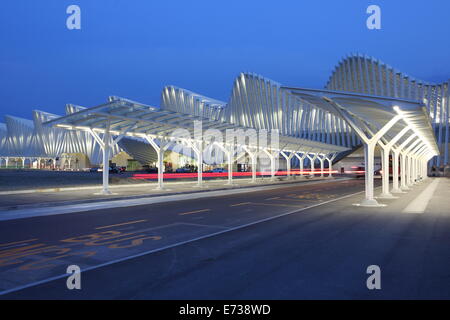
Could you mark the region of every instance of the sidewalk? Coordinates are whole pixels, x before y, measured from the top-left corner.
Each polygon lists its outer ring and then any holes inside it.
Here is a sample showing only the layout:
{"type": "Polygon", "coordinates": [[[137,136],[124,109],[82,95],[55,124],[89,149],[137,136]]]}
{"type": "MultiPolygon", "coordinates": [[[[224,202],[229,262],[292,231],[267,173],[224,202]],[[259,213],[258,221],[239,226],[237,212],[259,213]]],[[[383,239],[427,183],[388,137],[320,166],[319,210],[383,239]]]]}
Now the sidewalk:
{"type": "Polygon", "coordinates": [[[249,192],[270,188],[277,188],[294,184],[305,184],[327,182],[339,180],[347,180],[348,178],[325,178],[318,177],[309,179],[296,177],[290,180],[286,179],[272,181],[269,179],[259,179],[256,184],[251,183],[251,179],[235,179],[233,185],[227,185],[225,180],[216,180],[204,181],[204,186],[198,188],[195,181],[173,182],[166,182],[163,190],[156,189],[157,183],[143,183],[132,185],[123,185],[111,186],[112,195],[103,195],[97,193],[101,190],[101,186],[89,187],[59,188],[57,191],[52,189],[39,191],[33,190],[23,191],[19,193],[14,191],[8,194],[0,194],[0,214],[9,211],[15,211],[24,209],[41,208],[86,204],[92,204],[88,207],[93,208],[94,204],[107,201],[130,200],[157,198],[162,202],[162,200],[172,201],[179,198],[173,196],[188,195],[192,198],[196,195],[203,194],[203,196],[209,195],[212,191],[216,195],[224,195],[242,191],[244,189],[249,192]]]}

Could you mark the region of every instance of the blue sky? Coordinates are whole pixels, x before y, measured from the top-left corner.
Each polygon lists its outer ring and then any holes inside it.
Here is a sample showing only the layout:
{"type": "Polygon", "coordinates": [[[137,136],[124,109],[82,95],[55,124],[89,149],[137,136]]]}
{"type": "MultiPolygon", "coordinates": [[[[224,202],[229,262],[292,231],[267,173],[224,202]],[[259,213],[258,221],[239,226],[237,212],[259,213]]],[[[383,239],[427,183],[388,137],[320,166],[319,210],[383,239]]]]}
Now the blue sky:
{"type": "Polygon", "coordinates": [[[286,85],[322,88],[339,59],[349,53],[358,52],[373,56],[415,77],[432,82],[442,82],[450,79],[450,18],[450,2],[446,0],[413,1],[347,0],[286,1],[244,0],[209,1],[197,0],[186,1],[124,0],[7,0],[2,3],[0,14],[0,122],[5,113],[30,118],[32,109],[36,109],[61,114],[67,102],[91,107],[104,102],[109,95],[116,95],[159,106],[161,89],[166,85],[172,84],[221,100],[228,100],[234,78],[242,71],[255,72],[286,85]],[[372,32],[366,28],[366,8],[373,3],[382,8],[382,30],[372,32]],[[82,30],[67,30],[66,25],[66,9],[71,3],[81,7],[82,30]]]}

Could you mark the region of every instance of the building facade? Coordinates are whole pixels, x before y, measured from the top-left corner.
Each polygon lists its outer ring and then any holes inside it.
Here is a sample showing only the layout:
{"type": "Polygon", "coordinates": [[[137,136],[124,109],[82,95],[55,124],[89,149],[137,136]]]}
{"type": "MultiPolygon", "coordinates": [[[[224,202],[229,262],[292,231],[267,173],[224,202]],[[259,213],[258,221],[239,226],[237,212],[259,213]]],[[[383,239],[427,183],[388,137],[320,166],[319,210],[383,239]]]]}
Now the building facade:
{"type": "MultiPolygon", "coordinates": [[[[279,83],[252,73],[241,73],[234,81],[228,102],[219,101],[175,86],[167,86],[162,90],[160,110],[196,116],[216,121],[259,130],[279,130],[281,135],[353,149],[361,145],[361,141],[352,128],[343,118],[338,116],[301,99],[279,83]]],[[[432,164],[438,166],[448,165],[449,123],[449,113],[450,103],[448,82],[440,84],[433,84],[418,80],[398,71],[376,59],[360,55],[352,55],[339,62],[325,87],[328,90],[363,94],[380,97],[400,98],[423,103],[426,107],[441,153],[432,160],[432,164]]],[[[1,159],[14,158],[43,158],[54,159],[69,155],[84,155],[86,159],[86,166],[95,166],[102,162],[102,154],[100,146],[90,133],[79,131],[71,131],[43,125],[43,123],[57,117],[56,115],[36,110],[32,112],[32,121],[11,116],[5,116],[5,122],[0,124],[0,155],[1,159]]],[[[112,148],[113,156],[125,151],[143,164],[156,161],[156,153],[152,152],[147,141],[137,138],[126,138],[112,148]]],[[[67,105],[65,113],[69,115],[85,109],[74,105],[67,105]]]]}

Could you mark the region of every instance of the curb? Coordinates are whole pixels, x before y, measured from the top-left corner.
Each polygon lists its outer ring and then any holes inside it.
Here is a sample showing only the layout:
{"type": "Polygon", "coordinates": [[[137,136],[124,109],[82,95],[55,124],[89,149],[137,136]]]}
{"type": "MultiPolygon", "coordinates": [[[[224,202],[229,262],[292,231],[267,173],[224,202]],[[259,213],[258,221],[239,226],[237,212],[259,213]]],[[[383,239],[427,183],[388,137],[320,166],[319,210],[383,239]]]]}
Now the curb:
{"type": "MultiPolygon", "coordinates": [[[[110,201],[130,200],[147,199],[159,197],[168,197],[180,195],[199,194],[209,192],[221,191],[239,189],[251,189],[263,187],[270,187],[272,186],[277,188],[282,187],[285,185],[289,186],[295,184],[306,184],[327,182],[336,181],[343,181],[350,180],[350,178],[335,178],[333,179],[322,179],[289,181],[277,183],[256,185],[242,186],[236,185],[232,187],[223,187],[215,189],[202,189],[191,191],[172,192],[161,194],[138,195],[130,196],[104,197],[96,199],[85,199],[65,201],[41,203],[37,204],[12,205],[10,206],[0,207],[0,213],[10,212],[15,210],[28,209],[47,207],[60,207],[69,205],[88,204],[92,203],[93,204],[101,202],[110,201]]],[[[154,184],[150,184],[150,186],[154,186],[154,184]]],[[[94,187],[94,189],[98,189],[98,187],[94,187]]]]}

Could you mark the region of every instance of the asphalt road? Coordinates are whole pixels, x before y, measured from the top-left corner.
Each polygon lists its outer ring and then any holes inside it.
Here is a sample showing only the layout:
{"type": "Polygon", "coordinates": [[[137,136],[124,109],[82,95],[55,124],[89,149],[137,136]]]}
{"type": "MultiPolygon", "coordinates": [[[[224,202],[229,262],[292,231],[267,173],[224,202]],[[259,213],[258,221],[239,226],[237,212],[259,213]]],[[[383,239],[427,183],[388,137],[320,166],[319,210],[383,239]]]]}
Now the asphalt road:
{"type": "Polygon", "coordinates": [[[16,220],[1,222],[0,291],[11,291],[0,298],[48,298],[65,299],[88,298],[143,299],[298,299],[321,298],[325,299],[430,298],[450,298],[450,255],[447,250],[450,237],[450,214],[448,210],[448,180],[441,181],[435,196],[440,198],[440,205],[432,203],[424,213],[410,214],[401,211],[422,194],[430,182],[423,183],[397,200],[391,200],[387,209],[363,209],[351,205],[361,199],[361,195],[351,195],[363,190],[363,180],[351,180],[313,185],[300,185],[228,196],[154,204],[136,207],[111,209],[16,220]],[[82,290],[68,290],[66,286],[66,267],[74,263],[82,268],[82,290]],[[382,273],[382,290],[370,291],[366,286],[368,265],[379,265],[382,273]]]}

